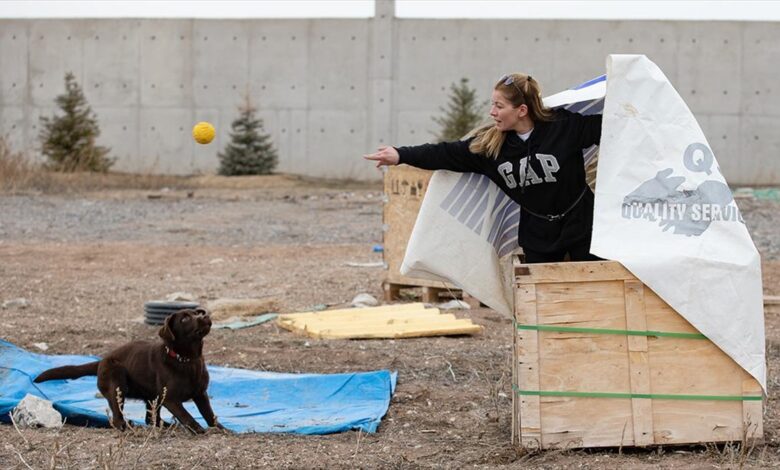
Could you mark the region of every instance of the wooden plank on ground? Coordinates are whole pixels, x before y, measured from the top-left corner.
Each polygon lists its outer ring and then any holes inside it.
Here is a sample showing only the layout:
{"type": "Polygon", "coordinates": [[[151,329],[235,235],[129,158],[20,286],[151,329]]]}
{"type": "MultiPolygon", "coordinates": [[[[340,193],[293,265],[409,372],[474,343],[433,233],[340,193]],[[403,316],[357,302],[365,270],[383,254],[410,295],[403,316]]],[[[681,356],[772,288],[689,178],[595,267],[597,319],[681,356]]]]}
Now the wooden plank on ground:
{"type": "Polygon", "coordinates": [[[282,327],[291,331],[311,337],[323,339],[336,339],[401,338],[446,335],[477,334],[483,332],[483,327],[472,323],[470,319],[458,319],[452,314],[442,314],[438,308],[425,308],[422,303],[362,308],[280,315],[276,322],[282,327]]]}

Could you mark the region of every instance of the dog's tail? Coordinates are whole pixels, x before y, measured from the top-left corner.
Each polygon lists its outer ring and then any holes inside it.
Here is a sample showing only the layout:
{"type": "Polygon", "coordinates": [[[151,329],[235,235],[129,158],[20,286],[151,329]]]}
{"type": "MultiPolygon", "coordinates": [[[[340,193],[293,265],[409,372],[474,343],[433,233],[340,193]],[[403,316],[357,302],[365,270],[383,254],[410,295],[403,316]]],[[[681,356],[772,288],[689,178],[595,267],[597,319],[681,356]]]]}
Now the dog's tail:
{"type": "Polygon", "coordinates": [[[74,379],[86,376],[93,376],[97,375],[99,361],[98,361],[76,366],[65,366],[49,369],[43,372],[35,378],[34,382],[38,383],[51,380],[66,379],[74,379]]]}

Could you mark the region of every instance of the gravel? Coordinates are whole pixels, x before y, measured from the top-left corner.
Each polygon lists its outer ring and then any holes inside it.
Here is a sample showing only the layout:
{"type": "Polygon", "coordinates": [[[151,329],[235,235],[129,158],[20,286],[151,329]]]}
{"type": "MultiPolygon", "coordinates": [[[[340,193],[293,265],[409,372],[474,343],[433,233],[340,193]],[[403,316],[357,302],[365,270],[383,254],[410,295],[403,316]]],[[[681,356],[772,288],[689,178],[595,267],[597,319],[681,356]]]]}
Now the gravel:
{"type": "MultiPolygon", "coordinates": [[[[0,240],[35,240],[64,242],[129,241],[154,241],[159,244],[203,243],[220,246],[255,246],[263,244],[304,245],[311,244],[380,243],[382,239],[381,224],[382,192],[367,190],[347,191],[298,189],[294,191],[286,190],[284,194],[272,191],[214,192],[187,198],[185,193],[170,192],[164,195],[140,192],[112,193],[110,197],[96,198],[92,196],[8,196],[0,198],[0,240]]],[[[780,239],[777,227],[780,220],[780,201],[768,199],[740,198],[738,204],[754,242],[764,260],[780,259],[780,239]]]]}

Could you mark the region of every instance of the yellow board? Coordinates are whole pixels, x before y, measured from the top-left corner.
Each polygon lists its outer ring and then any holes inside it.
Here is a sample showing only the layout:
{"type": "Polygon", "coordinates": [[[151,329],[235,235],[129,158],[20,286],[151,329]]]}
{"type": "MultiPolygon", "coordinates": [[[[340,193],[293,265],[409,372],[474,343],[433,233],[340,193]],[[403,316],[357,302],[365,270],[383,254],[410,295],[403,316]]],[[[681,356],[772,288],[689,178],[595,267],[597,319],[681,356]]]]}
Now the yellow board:
{"type": "Polygon", "coordinates": [[[282,328],[314,338],[327,339],[339,339],[400,338],[432,336],[474,334],[483,332],[483,327],[472,323],[470,319],[457,319],[453,314],[442,314],[438,308],[427,308],[421,303],[400,305],[390,305],[378,307],[344,309],[319,312],[309,312],[280,315],[276,321],[282,328]]]}

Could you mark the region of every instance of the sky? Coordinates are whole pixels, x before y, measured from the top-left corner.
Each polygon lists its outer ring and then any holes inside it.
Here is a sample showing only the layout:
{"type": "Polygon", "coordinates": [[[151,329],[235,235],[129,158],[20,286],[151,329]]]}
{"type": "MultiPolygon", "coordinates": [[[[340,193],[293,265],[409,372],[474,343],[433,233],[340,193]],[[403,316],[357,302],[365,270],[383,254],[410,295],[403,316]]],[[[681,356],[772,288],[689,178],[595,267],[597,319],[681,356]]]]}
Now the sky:
{"type": "MultiPolygon", "coordinates": [[[[396,0],[396,16],[402,18],[507,18],[530,19],[619,19],[780,21],[780,0],[748,1],[677,0],[635,1],[535,0],[396,0]]],[[[144,0],[60,0],[56,1],[32,0],[0,0],[0,18],[74,18],[78,17],[107,18],[237,18],[372,17],[374,12],[374,0],[225,0],[221,1],[189,0],[158,1],[144,0]]]]}

